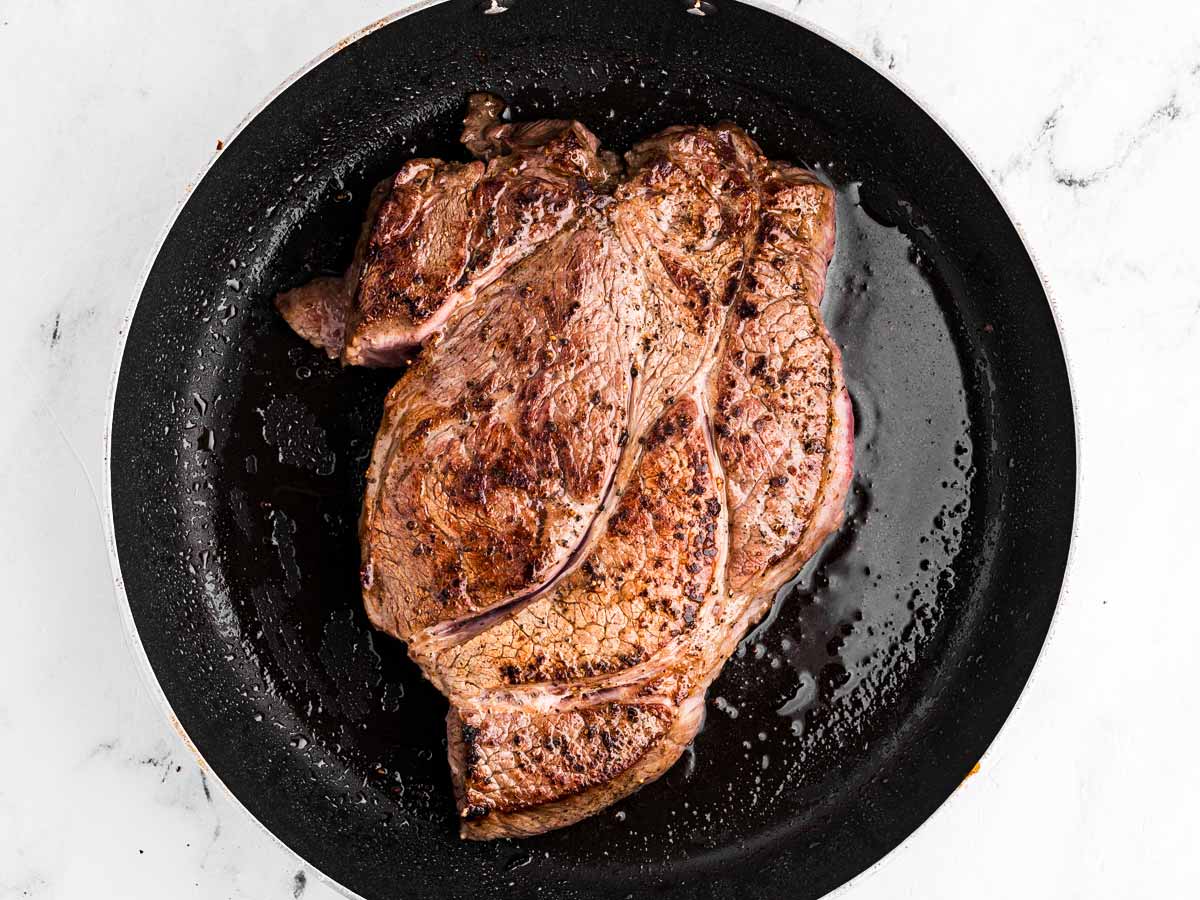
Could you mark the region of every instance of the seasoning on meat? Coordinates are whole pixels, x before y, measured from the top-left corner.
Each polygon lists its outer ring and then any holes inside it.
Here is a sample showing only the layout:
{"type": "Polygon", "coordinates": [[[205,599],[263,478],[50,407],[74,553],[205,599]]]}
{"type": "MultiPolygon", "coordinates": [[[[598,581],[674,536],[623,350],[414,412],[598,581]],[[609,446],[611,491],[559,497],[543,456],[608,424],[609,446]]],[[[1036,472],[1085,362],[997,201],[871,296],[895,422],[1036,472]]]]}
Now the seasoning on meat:
{"type": "Polygon", "coordinates": [[[753,141],[735,125],[670,127],[617,158],[580,122],[503,123],[503,100],[481,93],[471,97],[462,139],[475,161],[412,160],[376,191],[350,270],[279,295],[277,305],[298,333],[348,364],[391,365],[425,347],[389,394],[369,468],[360,530],[365,607],[374,626],[402,640],[430,680],[451,699],[447,745],[464,838],[531,835],[579,821],[661,775],[678,759],[701,725],[705,692],[746,630],[764,614],[777,591],[840,523],[853,463],[853,422],[838,351],[818,310],[834,240],[833,193],[811,173],[767,160],[753,141]]]}

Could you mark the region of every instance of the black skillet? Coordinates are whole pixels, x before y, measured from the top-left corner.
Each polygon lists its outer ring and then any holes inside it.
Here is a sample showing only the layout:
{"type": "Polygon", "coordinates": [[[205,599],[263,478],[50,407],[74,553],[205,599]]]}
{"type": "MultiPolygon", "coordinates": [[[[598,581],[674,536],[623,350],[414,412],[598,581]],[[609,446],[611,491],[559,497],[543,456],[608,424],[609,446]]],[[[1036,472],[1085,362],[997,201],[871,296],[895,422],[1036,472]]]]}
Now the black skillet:
{"type": "Polygon", "coordinates": [[[194,190],[157,254],[128,329],[111,418],[112,531],[133,625],[162,694],[210,768],[261,823],[314,867],[363,897],[545,896],[818,897],[868,867],[903,840],[947,798],[987,748],[1016,702],[1045,639],[1062,581],[1072,527],[1075,481],[1074,418],[1064,359],[1045,291],[1018,234],[976,167],[930,117],[888,80],[831,42],[778,16],[727,0],[710,3],[455,0],[398,18],[349,44],[297,79],[243,128],[194,190]],[[340,369],[291,334],[270,306],[276,291],[347,263],[371,185],[412,155],[463,156],[455,141],[466,93],[483,87],[506,96],[516,118],[579,117],[616,149],[671,123],[732,119],[750,130],[770,154],[819,168],[839,189],[839,240],[824,308],[844,354],[858,421],[858,472],[845,527],[780,597],[770,619],[746,640],[710,693],[708,724],[684,759],[666,777],[585,823],[532,840],[466,844],[457,838],[444,746],[444,700],[424,682],[399,643],[372,633],[361,610],[355,529],[365,463],[384,397],[397,372],[340,369]]]}

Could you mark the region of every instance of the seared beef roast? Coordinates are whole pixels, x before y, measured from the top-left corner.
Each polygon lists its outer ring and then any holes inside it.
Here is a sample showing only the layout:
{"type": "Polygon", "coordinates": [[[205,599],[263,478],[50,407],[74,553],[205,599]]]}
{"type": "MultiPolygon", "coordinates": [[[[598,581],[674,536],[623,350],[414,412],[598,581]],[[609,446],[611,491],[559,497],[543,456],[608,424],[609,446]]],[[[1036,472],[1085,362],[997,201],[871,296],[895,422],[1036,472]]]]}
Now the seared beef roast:
{"type": "Polygon", "coordinates": [[[705,692],[748,627],[765,613],[775,593],[839,524],[852,470],[852,416],[838,349],[821,321],[819,305],[835,240],[833,193],[810,173],[768,160],[736,125],[670,127],[617,159],[578,121],[502,122],[503,101],[483,94],[471,97],[463,141],[477,161],[412,160],[376,192],[350,269],[342,279],[320,279],[278,297],[278,307],[298,333],[348,364],[394,365],[421,344],[419,356],[390,392],[369,469],[361,524],[363,596],[372,623],[399,639],[451,703],[448,726],[450,762],[465,838],[535,834],[577,821],[655,779],[675,762],[701,725],[705,692]]]}

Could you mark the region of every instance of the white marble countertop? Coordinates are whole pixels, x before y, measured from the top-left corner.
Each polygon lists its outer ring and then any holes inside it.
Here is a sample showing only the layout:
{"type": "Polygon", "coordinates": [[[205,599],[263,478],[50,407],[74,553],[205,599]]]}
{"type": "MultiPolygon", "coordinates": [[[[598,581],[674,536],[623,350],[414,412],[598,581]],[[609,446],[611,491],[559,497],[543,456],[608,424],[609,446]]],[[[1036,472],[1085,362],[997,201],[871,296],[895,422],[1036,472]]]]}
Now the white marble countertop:
{"type": "MultiPolygon", "coordinates": [[[[1019,708],[973,778],[907,843],[842,893],[847,899],[1195,897],[1199,882],[1196,683],[1200,678],[1200,596],[1193,569],[1200,504],[1200,254],[1195,243],[1200,147],[1200,5],[1182,0],[1133,3],[802,0],[799,12],[899,77],[972,151],[1025,231],[1055,299],[1073,373],[1082,439],[1079,521],[1069,583],[1050,643],[1019,708]],[[1161,452],[1141,460],[1153,439],[1161,452]]],[[[0,898],[322,898],[339,896],[208,782],[143,686],[125,643],[114,597],[98,501],[109,376],[122,317],[147,257],[180,198],[221,139],[282,80],[341,37],[391,11],[398,0],[336,0],[181,3],[0,2],[0,250],[5,319],[0,400],[0,566],[4,616],[0,645],[0,898]]]]}

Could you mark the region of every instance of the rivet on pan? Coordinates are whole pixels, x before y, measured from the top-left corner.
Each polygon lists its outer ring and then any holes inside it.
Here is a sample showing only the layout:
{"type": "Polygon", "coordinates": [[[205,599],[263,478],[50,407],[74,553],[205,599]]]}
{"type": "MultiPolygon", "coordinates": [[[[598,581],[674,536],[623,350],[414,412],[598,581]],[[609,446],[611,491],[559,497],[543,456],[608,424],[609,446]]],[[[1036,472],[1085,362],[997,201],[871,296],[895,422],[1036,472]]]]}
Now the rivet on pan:
{"type": "Polygon", "coordinates": [[[480,7],[484,15],[492,15],[501,14],[508,11],[514,4],[517,0],[481,0],[480,7]]]}
{"type": "Polygon", "coordinates": [[[685,11],[689,14],[699,16],[710,16],[716,14],[717,10],[717,6],[709,0],[685,0],[685,11]]]}

